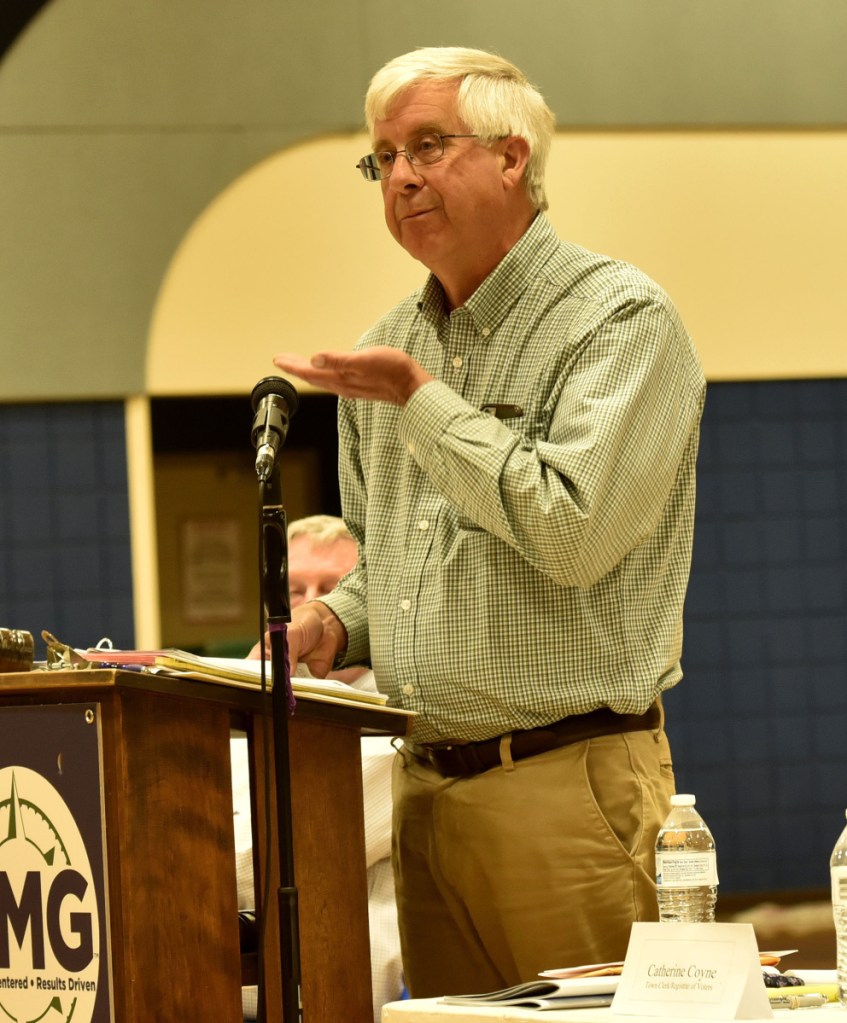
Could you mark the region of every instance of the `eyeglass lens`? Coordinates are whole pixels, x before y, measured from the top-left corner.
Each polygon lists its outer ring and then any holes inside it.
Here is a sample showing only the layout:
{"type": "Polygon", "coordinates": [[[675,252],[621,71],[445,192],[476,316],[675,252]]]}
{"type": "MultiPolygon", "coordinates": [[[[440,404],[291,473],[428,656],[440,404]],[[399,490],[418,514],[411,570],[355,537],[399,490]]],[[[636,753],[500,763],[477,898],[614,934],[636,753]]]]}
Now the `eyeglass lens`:
{"type": "Polygon", "coordinates": [[[436,134],[426,133],[409,140],[403,150],[394,151],[384,150],[369,154],[361,160],[357,166],[367,180],[380,180],[389,177],[399,154],[405,154],[412,164],[431,164],[440,159],[444,153],[443,137],[436,134]]]}

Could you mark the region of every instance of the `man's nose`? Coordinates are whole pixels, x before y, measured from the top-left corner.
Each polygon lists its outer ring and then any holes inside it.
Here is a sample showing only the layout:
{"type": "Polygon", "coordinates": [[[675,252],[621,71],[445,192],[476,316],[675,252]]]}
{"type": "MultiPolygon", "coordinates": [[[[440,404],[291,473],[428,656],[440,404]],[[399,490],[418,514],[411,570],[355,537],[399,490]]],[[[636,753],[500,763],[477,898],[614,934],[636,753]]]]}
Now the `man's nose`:
{"type": "Polygon", "coordinates": [[[420,187],[423,181],[418,166],[413,163],[404,151],[398,151],[395,155],[391,174],[387,180],[388,186],[401,192],[411,187],[420,187]]]}

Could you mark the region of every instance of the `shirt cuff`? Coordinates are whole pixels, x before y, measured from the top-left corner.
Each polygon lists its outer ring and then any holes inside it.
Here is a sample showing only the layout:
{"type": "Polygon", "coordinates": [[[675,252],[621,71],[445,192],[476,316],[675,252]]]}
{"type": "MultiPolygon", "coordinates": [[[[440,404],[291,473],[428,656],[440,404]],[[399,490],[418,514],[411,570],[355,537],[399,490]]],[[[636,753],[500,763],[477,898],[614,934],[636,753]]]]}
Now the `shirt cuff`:
{"type": "Polygon", "coordinates": [[[401,413],[399,425],[399,439],[410,455],[422,466],[430,461],[439,439],[453,419],[467,409],[467,403],[446,384],[439,381],[430,381],[417,389],[407,401],[401,413]]]}
{"type": "Polygon", "coordinates": [[[370,659],[367,617],[361,614],[359,600],[343,592],[334,592],[318,599],[332,611],[345,627],[348,639],[346,651],[338,655],[334,663],[334,668],[341,668],[351,665],[368,664],[370,659]]]}

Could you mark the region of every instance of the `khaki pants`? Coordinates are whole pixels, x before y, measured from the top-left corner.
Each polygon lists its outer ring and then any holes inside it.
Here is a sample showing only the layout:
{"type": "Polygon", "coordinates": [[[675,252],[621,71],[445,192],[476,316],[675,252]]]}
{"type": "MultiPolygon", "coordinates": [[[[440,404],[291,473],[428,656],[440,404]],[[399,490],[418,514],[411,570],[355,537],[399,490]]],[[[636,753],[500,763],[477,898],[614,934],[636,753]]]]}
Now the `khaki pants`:
{"type": "Polygon", "coordinates": [[[624,958],[632,921],[658,919],[654,877],[654,849],[657,832],[668,811],[674,784],[670,750],[663,730],[602,736],[513,763],[504,747],[502,766],[468,778],[446,778],[404,749],[393,764],[393,856],[405,979],[412,998],[491,991],[532,979],[542,970],[624,958]]]}

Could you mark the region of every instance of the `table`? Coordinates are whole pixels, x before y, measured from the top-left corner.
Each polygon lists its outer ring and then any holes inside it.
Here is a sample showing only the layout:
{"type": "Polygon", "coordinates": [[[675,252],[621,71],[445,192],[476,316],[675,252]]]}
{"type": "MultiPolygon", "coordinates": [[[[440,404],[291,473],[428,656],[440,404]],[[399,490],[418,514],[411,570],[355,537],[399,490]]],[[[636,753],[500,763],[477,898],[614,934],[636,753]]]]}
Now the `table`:
{"type": "MultiPolygon", "coordinates": [[[[382,1023],[482,1023],[501,1021],[512,1023],[682,1023],[685,1017],[624,1016],[613,1014],[610,1008],[544,1010],[510,1007],[481,1008],[440,1004],[438,999],[415,999],[390,1003],[383,1008],[382,1023]]],[[[838,1003],[829,1003],[821,1008],[802,1010],[776,1009],[773,1014],[775,1019],[790,1017],[794,1020],[798,1011],[814,1014],[807,1018],[804,1014],[798,1018],[805,1023],[836,1023],[840,1020],[847,1020],[847,1015],[838,1003]]]]}

